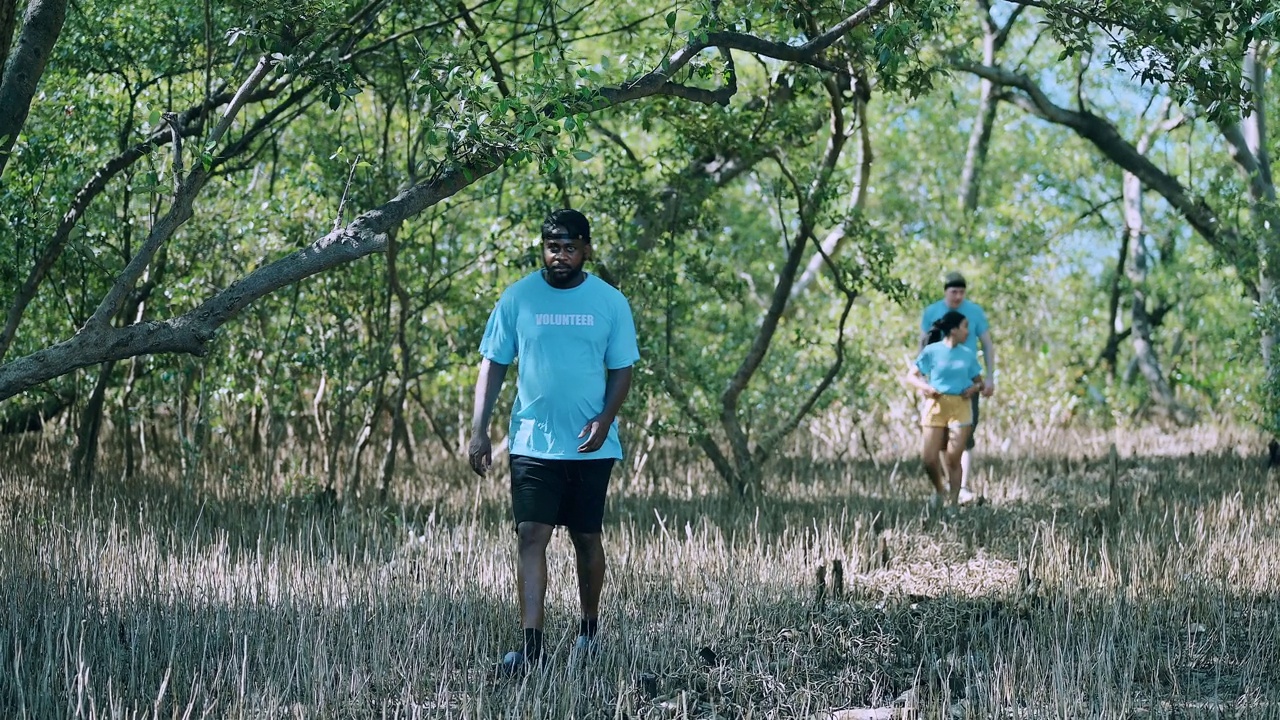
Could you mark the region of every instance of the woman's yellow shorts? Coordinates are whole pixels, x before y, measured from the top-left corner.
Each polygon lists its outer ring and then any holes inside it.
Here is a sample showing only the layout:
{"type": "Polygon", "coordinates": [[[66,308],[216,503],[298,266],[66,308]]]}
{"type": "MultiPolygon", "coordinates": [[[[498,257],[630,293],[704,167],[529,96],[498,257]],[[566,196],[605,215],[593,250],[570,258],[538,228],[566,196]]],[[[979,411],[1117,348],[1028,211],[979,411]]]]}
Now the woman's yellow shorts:
{"type": "Polygon", "coordinates": [[[921,411],[921,425],[925,427],[946,428],[956,428],[963,426],[972,425],[972,406],[971,399],[956,395],[944,395],[938,398],[926,398],[921,411]]]}

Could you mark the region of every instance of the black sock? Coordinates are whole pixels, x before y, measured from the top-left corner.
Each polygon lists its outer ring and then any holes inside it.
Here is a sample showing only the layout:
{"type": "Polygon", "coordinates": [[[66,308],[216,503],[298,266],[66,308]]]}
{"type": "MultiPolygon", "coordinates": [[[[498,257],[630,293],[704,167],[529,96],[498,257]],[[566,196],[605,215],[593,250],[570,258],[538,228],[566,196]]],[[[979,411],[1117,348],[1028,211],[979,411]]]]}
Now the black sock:
{"type": "Polygon", "coordinates": [[[535,661],[541,659],[543,648],[543,631],[539,629],[524,628],[524,640],[523,653],[527,661],[535,661]]]}
{"type": "Polygon", "coordinates": [[[579,636],[585,636],[589,638],[593,638],[597,635],[598,629],[598,618],[584,618],[580,620],[579,631],[579,636]]]}

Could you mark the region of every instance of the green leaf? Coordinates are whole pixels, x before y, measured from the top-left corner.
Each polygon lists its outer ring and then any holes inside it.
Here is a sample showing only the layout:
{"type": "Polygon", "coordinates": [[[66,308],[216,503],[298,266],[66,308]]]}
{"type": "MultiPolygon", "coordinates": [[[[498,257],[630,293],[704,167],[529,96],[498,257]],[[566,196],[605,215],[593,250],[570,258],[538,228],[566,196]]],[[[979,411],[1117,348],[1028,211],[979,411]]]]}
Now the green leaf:
{"type": "Polygon", "coordinates": [[[575,150],[572,154],[574,158],[580,161],[585,161],[590,159],[594,157],[594,154],[592,152],[584,150],[575,150]]]}
{"type": "Polygon", "coordinates": [[[152,110],[148,117],[148,123],[153,127],[157,126],[160,122],[161,118],[161,114],[159,110],[152,110]]]}
{"type": "Polygon", "coordinates": [[[339,108],[341,101],[341,96],[336,93],[330,93],[328,100],[328,104],[331,110],[336,110],[339,108]]]}
{"type": "Polygon", "coordinates": [[[667,27],[670,29],[674,29],[676,22],[677,16],[677,12],[674,10],[667,14],[665,19],[667,27]]]}

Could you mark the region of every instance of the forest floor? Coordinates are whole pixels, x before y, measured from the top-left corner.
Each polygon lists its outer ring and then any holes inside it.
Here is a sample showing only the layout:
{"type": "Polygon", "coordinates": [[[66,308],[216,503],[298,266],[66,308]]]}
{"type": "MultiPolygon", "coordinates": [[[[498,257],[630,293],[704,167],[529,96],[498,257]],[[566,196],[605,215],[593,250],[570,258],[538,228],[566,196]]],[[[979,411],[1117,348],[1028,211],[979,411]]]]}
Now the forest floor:
{"type": "Polygon", "coordinates": [[[975,487],[982,497],[951,519],[926,514],[927,487],[916,459],[841,460],[798,453],[775,462],[761,497],[734,498],[688,450],[651,454],[638,474],[634,460],[617,469],[604,530],[609,567],[599,654],[569,657],[578,621],[572,548],[561,532],[551,544],[547,667],[522,678],[500,678],[494,665],[518,640],[505,467],[480,480],[455,457],[405,465],[390,503],[336,502],[302,481],[254,479],[243,462],[209,462],[197,473],[180,473],[177,463],[154,459],[132,478],[103,479],[89,491],[68,481],[57,454],[10,446],[0,468],[0,715],[4,717],[358,718],[373,717],[678,718],[1107,718],[1280,717],[1280,483],[1266,470],[1264,445],[1246,434],[1204,428],[1178,433],[1087,433],[1049,437],[977,457],[975,487]]]}

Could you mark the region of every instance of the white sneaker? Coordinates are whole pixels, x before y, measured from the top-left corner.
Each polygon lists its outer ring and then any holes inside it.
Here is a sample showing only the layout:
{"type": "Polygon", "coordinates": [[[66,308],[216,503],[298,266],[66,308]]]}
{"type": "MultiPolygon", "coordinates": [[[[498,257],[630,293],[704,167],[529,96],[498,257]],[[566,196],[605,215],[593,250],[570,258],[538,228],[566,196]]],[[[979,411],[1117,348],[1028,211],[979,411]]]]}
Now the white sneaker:
{"type": "Polygon", "coordinates": [[[963,487],[960,490],[958,497],[958,503],[962,505],[968,504],[977,499],[978,495],[963,487]]]}

